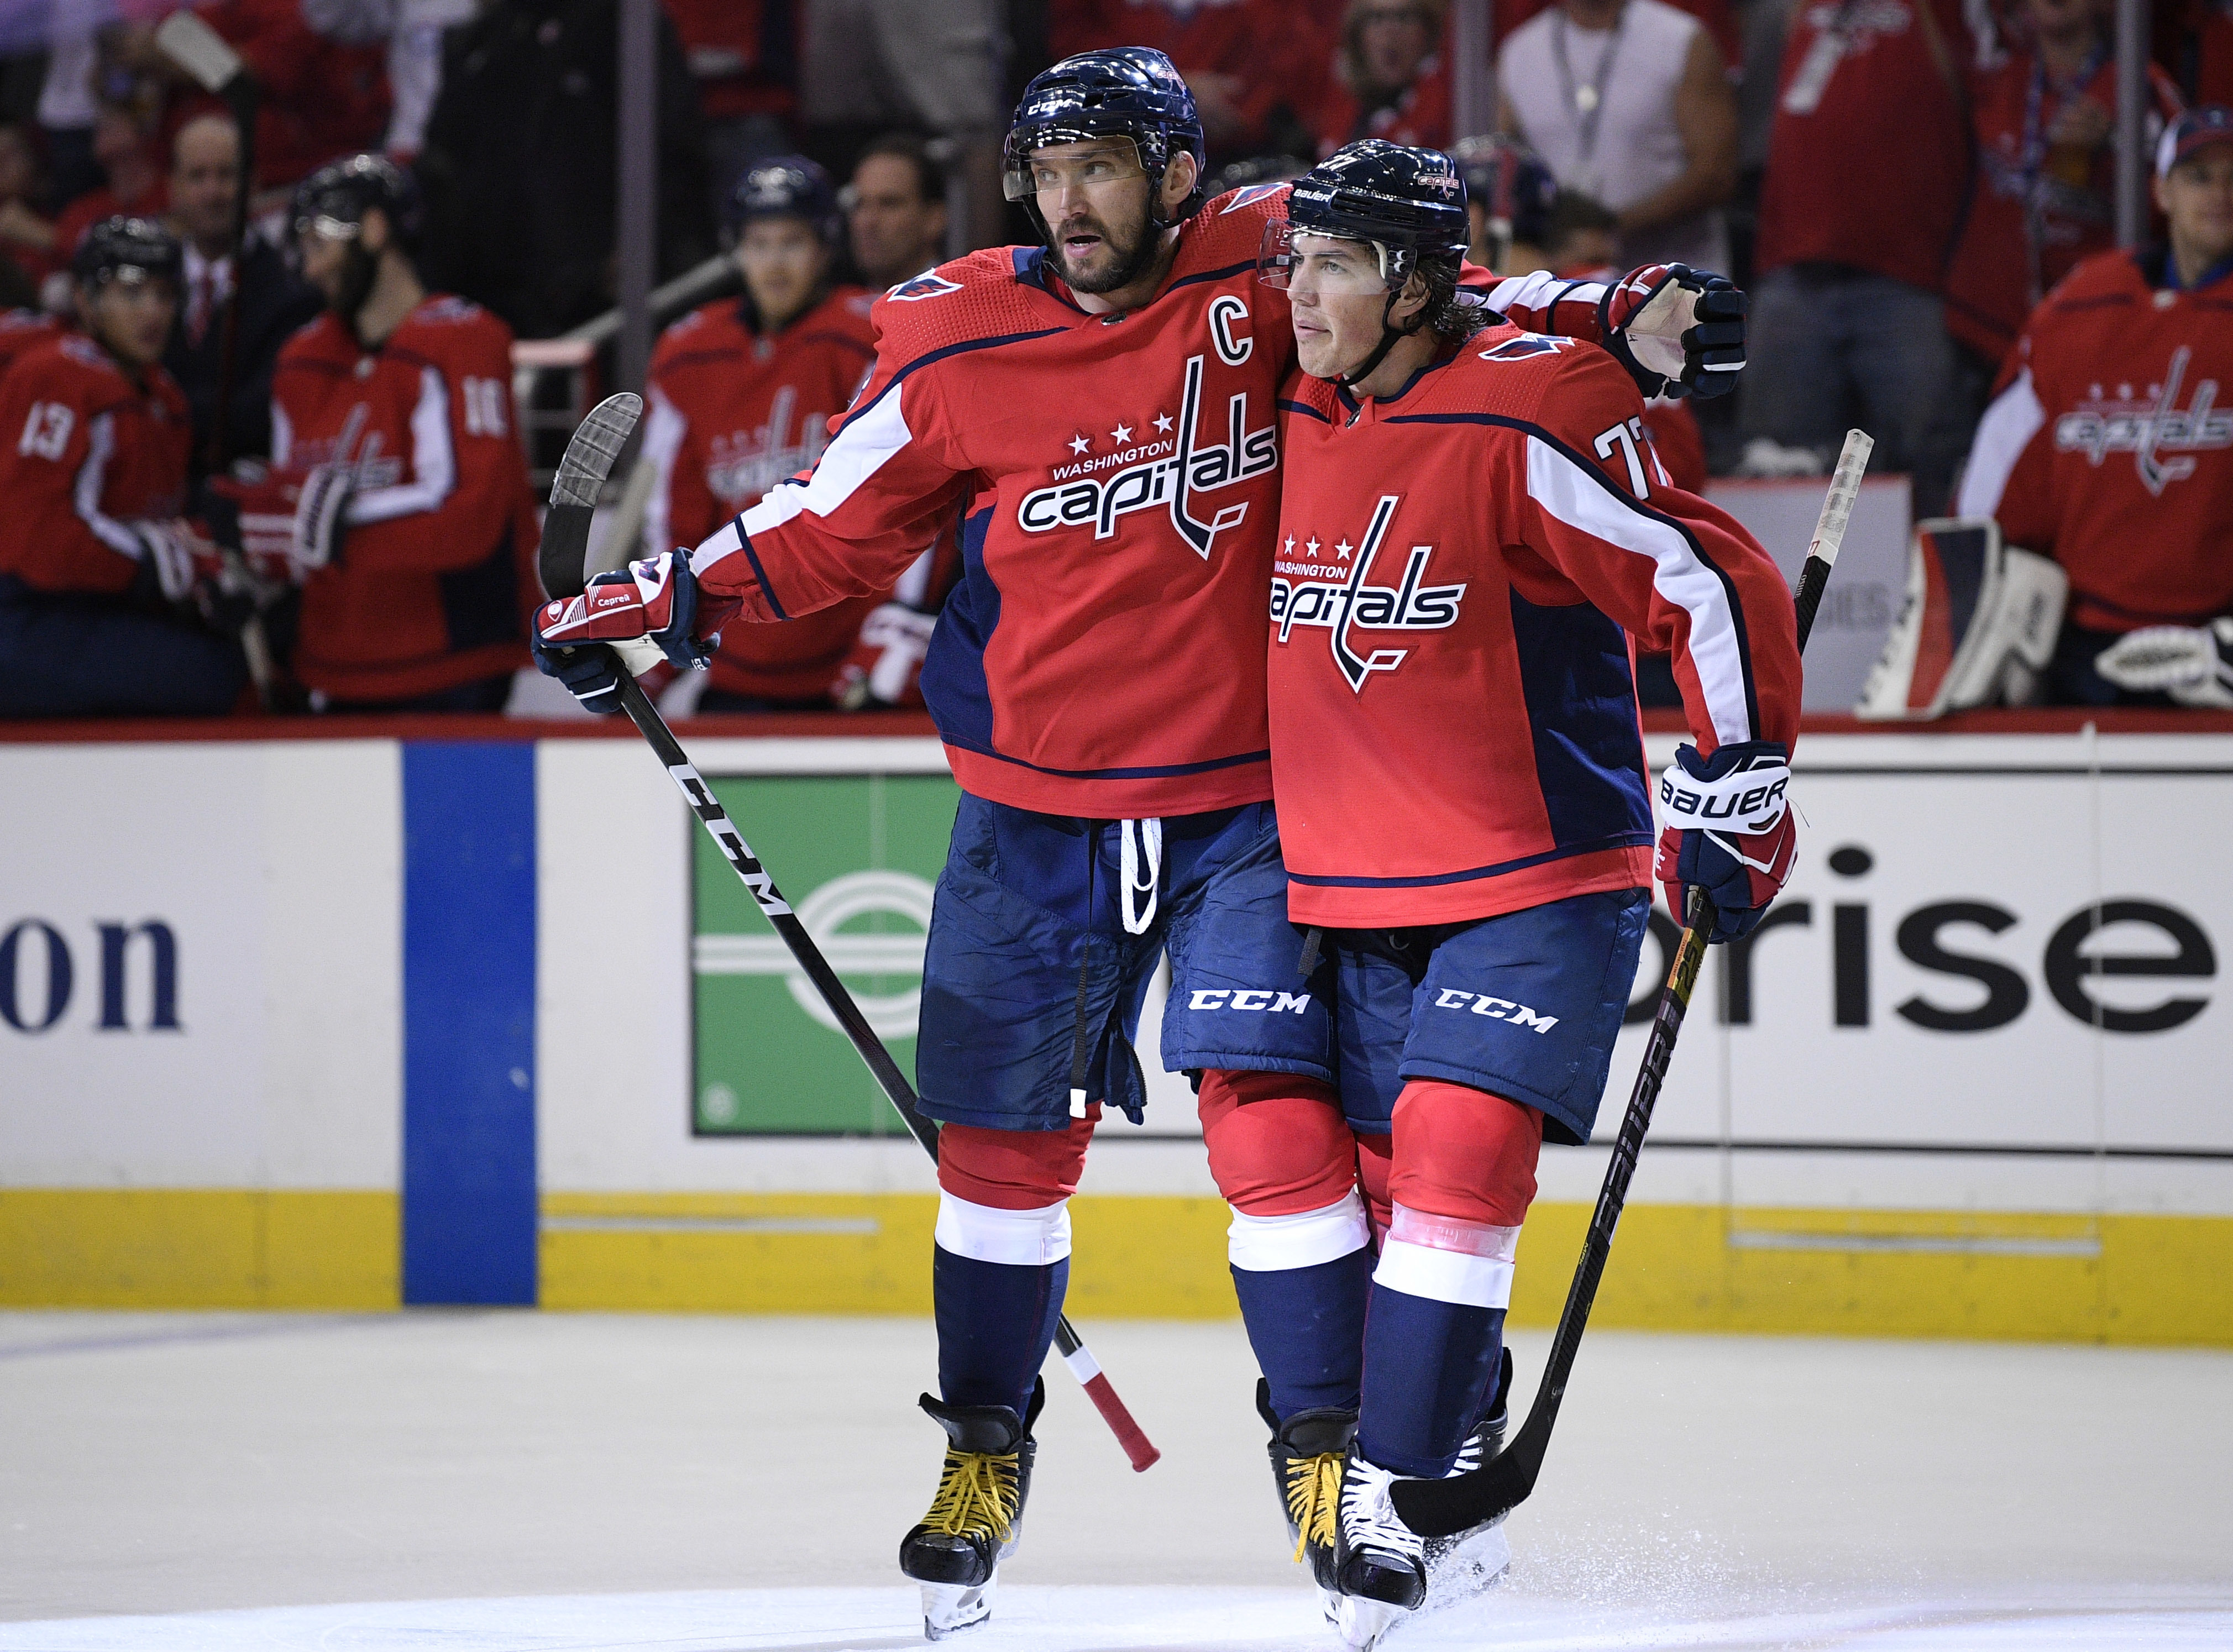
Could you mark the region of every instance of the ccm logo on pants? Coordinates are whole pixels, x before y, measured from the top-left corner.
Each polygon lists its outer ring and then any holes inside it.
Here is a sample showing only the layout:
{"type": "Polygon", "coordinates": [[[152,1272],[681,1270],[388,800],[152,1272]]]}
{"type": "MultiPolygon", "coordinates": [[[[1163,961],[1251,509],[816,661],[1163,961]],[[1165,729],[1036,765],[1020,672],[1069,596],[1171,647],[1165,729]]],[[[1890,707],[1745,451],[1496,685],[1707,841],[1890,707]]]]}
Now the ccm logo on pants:
{"type": "Polygon", "coordinates": [[[1528,1006],[1489,995],[1475,993],[1448,987],[1438,993],[1434,1007],[1448,1009],[1468,1009],[1475,1014],[1510,1021],[1516,1025],[1531,1028],[1540,1034],[1555,1026],[1559,1018],[1541,1016],[1528,1006]]]}
{"type": "Polygon", "coordinates": [[[1188,1007],[1192,1010],[1228,1009],[1251,1011],[1304,1013],[1310,1001],[1307,995],[1266,990],[1207,989],[1193,991],[1188,1007]]]}

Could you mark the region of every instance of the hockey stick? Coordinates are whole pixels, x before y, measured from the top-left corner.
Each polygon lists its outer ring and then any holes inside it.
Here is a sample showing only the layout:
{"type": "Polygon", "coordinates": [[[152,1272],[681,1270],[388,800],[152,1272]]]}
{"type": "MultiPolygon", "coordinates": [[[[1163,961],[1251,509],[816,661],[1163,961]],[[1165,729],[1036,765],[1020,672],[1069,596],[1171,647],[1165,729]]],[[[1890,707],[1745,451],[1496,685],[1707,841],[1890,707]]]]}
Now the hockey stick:
{"type": "MultiPolygon", "coordinates": [[[[640,685],[622,668],[622,705],[824,1000],[911,1134],[936,1161],[939,1127],[921,1111],[917,1096],[825,957],[712,792],[640,685]]],[[[584,588],[583,562],[596,497],[641,413],[641,398],[625,393],[607,399],[592,410],[570,441],[554,481],[537,564],[545,590],[555,600],[577,595],[584,588]]],[[[1160,1457],[1064,1315],[1058,1318],[1054,1339],[1064,1360],[1122,1445],[1136,1472],[1147,1470],[1160,1457]]]]}
{"type": "MultiPolygon", "coordinates": [[[[219,367],[204,455],[205,473],[215,476],[224,470],[238,354],[238,314],[256,162],[256,136],[260,86],[239,54],[202,18],[191,10],[179,10],[165,20],[153,36],[158,48],[207,92],[225,101],[237,129],[238,174],[231,231],[232,277],[219,315],[219,367]]],[[[262,706],[268,711],[276,708],[278,680],[261,608],[243,621],[239,641],[262,706]]],[[[241,552],[229,550],[222,553],[229,574],[245,589],[256,590],[241,552]]]]}
{"type": "MultiPolygon", "coordinates": [[[[1717,914],[1703,890],[1693,885],[1686,904],[1685,924],[1564,1308],[1535,1402],[1520,1431],[1495,1458],[1468,1474],[1442,1480],[1398,1480],[1390,1490],[1396,1511],[1409,1529],[1428,1538],[1452,1535],[1501,1517],[1530,1495],[1536,1482],[1657,1097],[1702,966],[1717,914]]],[[[1849,431],[1802,568],[1794,601],[1799,646],[1805,646],[1842,541],[1873,442],[1865,433],[1849,431]]]]}

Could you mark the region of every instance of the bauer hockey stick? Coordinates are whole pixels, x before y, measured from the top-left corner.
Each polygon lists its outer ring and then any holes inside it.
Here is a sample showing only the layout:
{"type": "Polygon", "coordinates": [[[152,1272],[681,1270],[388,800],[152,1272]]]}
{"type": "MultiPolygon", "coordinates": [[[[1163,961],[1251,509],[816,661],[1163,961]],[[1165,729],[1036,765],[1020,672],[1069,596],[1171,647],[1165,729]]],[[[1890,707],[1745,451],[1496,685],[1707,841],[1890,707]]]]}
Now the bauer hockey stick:
{"type": "MultiPolygon", "coordinates": [[[[1390,1490],[1396,1512],[1409,1528],[1427,1538],[1449,1536],[1500,1518],[1529,1496],[1536,1482],[1657,1097],[1703,961],[1717,914],[1703,889],[1693,885],[1686,902],[1685,922],[1637,1077],[1533,1405],[1518,1434],[1495,1458],[1472,1473],[1442,1480],[1398,1480],[1390,1490]]],[[[1853,429],[1846,438],[1800,574],[1794,601],[1797,641],[1803,651],[1839,551],[1873,443],[1865,433],[1853,429]]]]}
{"type": "MultiPolygon", "coordinates": [[[[936,1161],[938,1128],[921,1110],[915,1093],[807,929],[794,913],[639,684],[622,668],[622,705],[830,1010],[912,1135],[936,1161]]],[[[600,402],[570,439],[554,481],[537,563],[543,583],[549,596],[563,601],[583,592],[589,531],[598,494],[641,413],[641,398],[623,393],[600,402]]],[[[1058,1317],[1054,1338],[1062,1357],[1112,1431],[1137,1473],[1152,1466],[1161,1456],[1121,1400],[1065,1315],[1058,1317]]]]}

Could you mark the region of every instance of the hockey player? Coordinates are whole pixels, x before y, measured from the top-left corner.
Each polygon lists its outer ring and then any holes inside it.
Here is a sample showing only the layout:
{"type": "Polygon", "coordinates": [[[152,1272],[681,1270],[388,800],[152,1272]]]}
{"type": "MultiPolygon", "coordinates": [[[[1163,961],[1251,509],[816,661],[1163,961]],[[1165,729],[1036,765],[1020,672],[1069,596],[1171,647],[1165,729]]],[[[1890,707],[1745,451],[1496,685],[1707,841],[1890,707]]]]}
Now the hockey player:
{"type": "Polygon", "coordinates": [[[1282,511],[1271,588],[1270,732],[1292,920],[1312,932],[1301,966],[1333,1004],[1339,1094],[1309,1128],[1253,1132],[1234,1209],[1263,1242],[1234,1274],[1290,1478],[1292,1514],[1351,1645],[1366,1646],[1426,1596],[1426,1556],[1388,1495],[1395,1477],[1442,1475],[1495,1447],[1476,1422],[1496,1402],[1504,1310],[1541,1142],[1588,1140],[1636,970],[1653,875],[1651,811],[1629,641],[1672,652],[1694,738],[1668,774],[1657,873],[1676,912],[1695,883],[1715,899],[1717,941],[1748,932],[1789,872],[1794,830],[1782,803],[1800,690],[1792,602],[1771,558],[1731,517],[1668,483],[1643,439],[1638,388],[1604,353],[1527,332],[1455,301],[1468,224],[1463,190],[1447,156],[1366,140],[1301,178],[1264,239],[1263,279],[1288,291],[1299,367],[1282,393],[1282,511]],[[1338,1519],[1326,1506],[1341,1448],[1338,1519]],[[1403,829],[1380,829],[1396,799],[1403,829]]]}
{"type": "Polygon", "coordinates": [[[291,218],[306,278],[325,295],[327,312],[287,341],[274,373],[272,473],[240,499],[242,540],[283,546],[303,589],[294,667],[316,710],[499,710],[506,702],[513,668],[526,662],[524,616],[538,594],[532,564],[539,532],[511,408],[511,330],[477,304],[425,290],[412,257],[420,209],[414,184],[386,158],[366,153],[328,164],[297,186],[291,218]]]}
{"type": "Polygon", "coordinates": [[[2168,224],[2168,245],[2150,252],[2106,252],[2082,262],[2034,312],[2005,370],[2003,386],[1979,427],[1956,502],[1960,517],[1996,518],[2005,542],[2054,558],[2069,577],[2068,603],[2047,677],[2048,696],[2062,703],[2113,704],[2122,691],[2096,668],[2097,659],[2123,634],[2154,626],[2203,627],[2233,612],[2233,561],[2224,551],[2233,513],[2233,412],[2221,387],[2233,384],[2233,109],[2210,105],[2187,112],[2166,130],[2158,150],[2154,192],[2168,224]]]}
{"type": "MultiPolygon", "coordinates": [[[[782,156],[757,164],[740,180],[728,207],[745,296],[711,302],[674,324],[661,339],[651,368],[643,455],[659,472],[644,529],[649,553],[699,542],[788,477],[811,467],[826,443],[829,418],[845,408],[876,354],[869,296],[859,288],[830,285],[830,274],[843,230],[835,194],[821,166],[803,156],[782,156]]],[[[935,611],[925,561],[915,575],[916,600],[880,615],[891,594],[846,600],[783,628],[731,627],[714,656],[698,711],[826,708],[870,616],[878,634],[891,634],[900,655],[887,665],[881,649],[853,680],[860,702],[896,703],[909,696],[935,611]],[[869,686],[880,674],[889,680],[880,695],[869,686]]]]}
{"type": "Polygon", "coordinates": [[[180,247],[166,229],[148,220],[114,216],[88,229],[71,263],[81,332],[54,336],[24,351],[0,387],[0,494],[8,505],[0,520],[0,716],[173,713],[216,715],[232,709],[246,679],[239,647],[205,629],[183,606],[212,566],[212,549],[183,517],[192,433],[185,395],[159,363],[179,302],[180,247]]]}
{"type": "MultiPolygon", "coordinates": [[[[877,302],[878,363],[810,476],[791,479],[687,553],[650,558],[537,616],[538,658],[589,705],[611,707],[621,667],[604,642],[689,664],[725,622],[789,620],[883,588],[939,524],[969,508],[963,580],[942,610],[922,681],[962,796],[925,953],[917,1087],[942,1125],[934,1273],[941,1396],[922,1401],[950,1445],[931,1512],[902,1541],[902,1569],[923,1584],[927,1632],[939,1636],[986,1616],[998,1560],[1014,1547],[1033,1460],[1038,1376],[1062,1302],[1071,1242],[1066,1203],[1103,1102],[1139,1120],[1144,1088],[1130,1039],[1157,957],[1168,949],[1175,972],[1161,1050],[1165,1069],[1198,1073],[1204,1109],[1250,1114],[1273,1129],[1296,1108],[1331,1113],[1332,1022],[1307,1000],[1267,1014],[1297,952],[1273,814],[1260,634],[1276,522],[1279,451],[1273,403],[1294,356],[1285,296],[1256,283],[1257,244],[1287,195],[1284,182],[1202,202],[1202,133],[1187,89],[1162,55],[1137,48],[1088,53],[1055,65],[1028,87],[1004,150],[1006,191],[1033,215],[1045,244],[979,252],[896,287],[877,302]]],[[[1531,319],[1595,334],[1599,316],[1646,322],[1690,294],[1663,272],[1613,293],[1533,277],[1498,286],[1491,300],[1531,319]]],[[[1741,324],[1696,328],[1663,364],[1689,375],[1741,360],[1741,324]]]]}

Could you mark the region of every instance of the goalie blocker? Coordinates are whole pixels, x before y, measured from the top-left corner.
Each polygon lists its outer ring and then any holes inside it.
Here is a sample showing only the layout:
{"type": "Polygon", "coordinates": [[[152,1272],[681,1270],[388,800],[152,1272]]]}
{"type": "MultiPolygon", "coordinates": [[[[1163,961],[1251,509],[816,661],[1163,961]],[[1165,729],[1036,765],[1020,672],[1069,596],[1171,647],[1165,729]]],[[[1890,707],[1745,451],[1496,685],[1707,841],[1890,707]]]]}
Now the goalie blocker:
{"type": "Polygon", "coordinates": [[[1856,715],[1872,720],[1930,720],[1956,711],[1989,705],[2031,703],[2054,652],[2067,598],[2067,581],[2061,567],[2048,558],[2003,543],[1998,524],[1991,518],[1937,518],[1917,524],[1911,546],[1903,608],[1865,686],[1856,715]]]}

